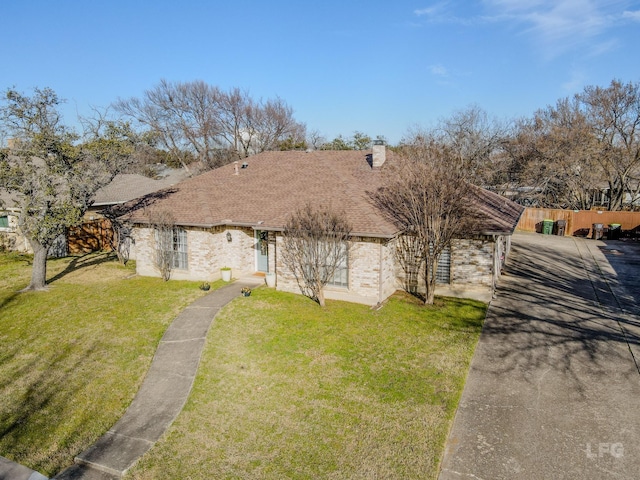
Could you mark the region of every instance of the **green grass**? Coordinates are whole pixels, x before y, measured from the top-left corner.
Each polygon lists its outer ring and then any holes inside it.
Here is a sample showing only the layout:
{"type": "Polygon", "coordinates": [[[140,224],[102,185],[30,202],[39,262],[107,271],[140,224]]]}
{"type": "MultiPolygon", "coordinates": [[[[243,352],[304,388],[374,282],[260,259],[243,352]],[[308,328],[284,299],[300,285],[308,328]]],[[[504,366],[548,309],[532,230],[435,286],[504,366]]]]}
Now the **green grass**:
{"type": "Polygon", "coordinates": [[[18,293],[29,281],[31,256],[0,254],[0,454],[50,476],[73,463],[73,457],[89,446],[119,419],[133,398],[149,366],[161,336],[180,310],[200,295],[199,282],[163,282],[159,279],[136,277],[134,264],[123,267],[103,253],[48,261],[48,276],[52,281],[49,291],[18,293]]]}
{"type": "Polygon", "coordinates": [[[477,302],[452,299],[439,300],[440,306],[425,308],[404,295],[396,295],[380,310],[342,302],[329,302],[324,310],[304,297],[262,289],[255,290],[250,297],[236,299],[221,312],[212,326],[195,385],[186,407],[166,435],[130,473],[130,478],[216,479],[435,478],[447,434],[452,421],[485,314],[486,305],[477,302]]]}

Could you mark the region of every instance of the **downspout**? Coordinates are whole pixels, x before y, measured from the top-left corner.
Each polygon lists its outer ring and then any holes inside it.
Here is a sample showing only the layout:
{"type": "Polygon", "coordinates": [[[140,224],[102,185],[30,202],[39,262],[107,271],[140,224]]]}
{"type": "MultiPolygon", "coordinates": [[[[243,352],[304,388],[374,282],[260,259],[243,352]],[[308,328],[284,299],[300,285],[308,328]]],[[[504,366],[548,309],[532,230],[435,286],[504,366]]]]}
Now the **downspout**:
{"type": "Polygon", "coordinates": [[[493,261],[492,284],[492,290],[491,294],[492,299],[495,298],[496,289],[497,281],[497,274],[499,266],[498,265],[499,258],[498,251],[498,243],[496,240],[496,235],[492,233],[493,243],[494,244],[493,251],[493,261]]]}
{"type": "Polygon", "coordinates": [[[382,244],[383,240],[381,238],[379,241],[379,282],[378,280],[379,287],[378,300],[378,304],[381,304],[383,300],[383,286],[382,282],[383,278],[383,255],[382,250],[383,252],[382,244]]]}
{"type": "Polygon", "coordinates": [[[274,232],[273,254],[273,272],[276,278],[276,291],[277,289],[277,280],[278,276],[277,269],[277,250],[278,252],[277,244],[278,232],[274,232]]]}

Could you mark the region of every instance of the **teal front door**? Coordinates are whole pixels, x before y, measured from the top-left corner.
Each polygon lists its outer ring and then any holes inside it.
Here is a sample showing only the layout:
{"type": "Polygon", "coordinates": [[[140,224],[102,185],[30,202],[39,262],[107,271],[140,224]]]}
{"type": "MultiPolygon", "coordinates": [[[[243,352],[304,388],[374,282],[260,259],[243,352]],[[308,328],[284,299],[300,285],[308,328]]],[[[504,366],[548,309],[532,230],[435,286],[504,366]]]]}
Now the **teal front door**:
{"type": "Polygon", "coordinates": [[[256,233],[256,245],[257,267],[257,271],[262,272],[268,272],[268,232],[257,230],[256,233]]]}

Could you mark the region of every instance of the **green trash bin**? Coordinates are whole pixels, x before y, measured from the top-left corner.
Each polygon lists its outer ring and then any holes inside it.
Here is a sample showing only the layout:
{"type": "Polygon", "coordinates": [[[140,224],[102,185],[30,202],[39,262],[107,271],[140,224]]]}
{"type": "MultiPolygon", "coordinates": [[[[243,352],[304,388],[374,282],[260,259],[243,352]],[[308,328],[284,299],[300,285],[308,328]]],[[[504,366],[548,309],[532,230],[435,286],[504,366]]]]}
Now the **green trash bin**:
{"type": "Polygon", "coordinates": [[[551,219],[545,219],[544,221],[543,219],[543,224],[542,233],[546,235],[551,235],[553,232],[554,221],[551,219]]]}

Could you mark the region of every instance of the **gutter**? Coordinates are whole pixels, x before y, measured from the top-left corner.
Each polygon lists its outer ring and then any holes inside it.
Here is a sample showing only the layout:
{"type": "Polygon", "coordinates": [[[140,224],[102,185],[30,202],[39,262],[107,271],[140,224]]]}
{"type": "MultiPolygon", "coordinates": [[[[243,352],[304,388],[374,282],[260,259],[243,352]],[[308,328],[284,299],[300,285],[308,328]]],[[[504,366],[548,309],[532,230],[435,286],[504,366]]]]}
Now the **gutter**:
{"type": "MultiPolygon", "coordinates": [[[[224,221],[208,223],[193,223],[175,222],[175,226],[187,227],[206,228],[210,228],[222,226],[237,227],[243,227],[252,228],[255,230],[274,232],[280,232],[284,231],[284,227],[276,227],[263,225],[259,222],[235,222],[228,220],[224,221]]],[[[389,240],[395,238],[399,235],[399,232],[391,234],[364,232],[350,232],[350,236],[355,237],[360,237],[386,239],[389,240]]],[[[133,224],[148,225],[152,223],[148,221],[141,221],[133,220],[133,224]]]]}

